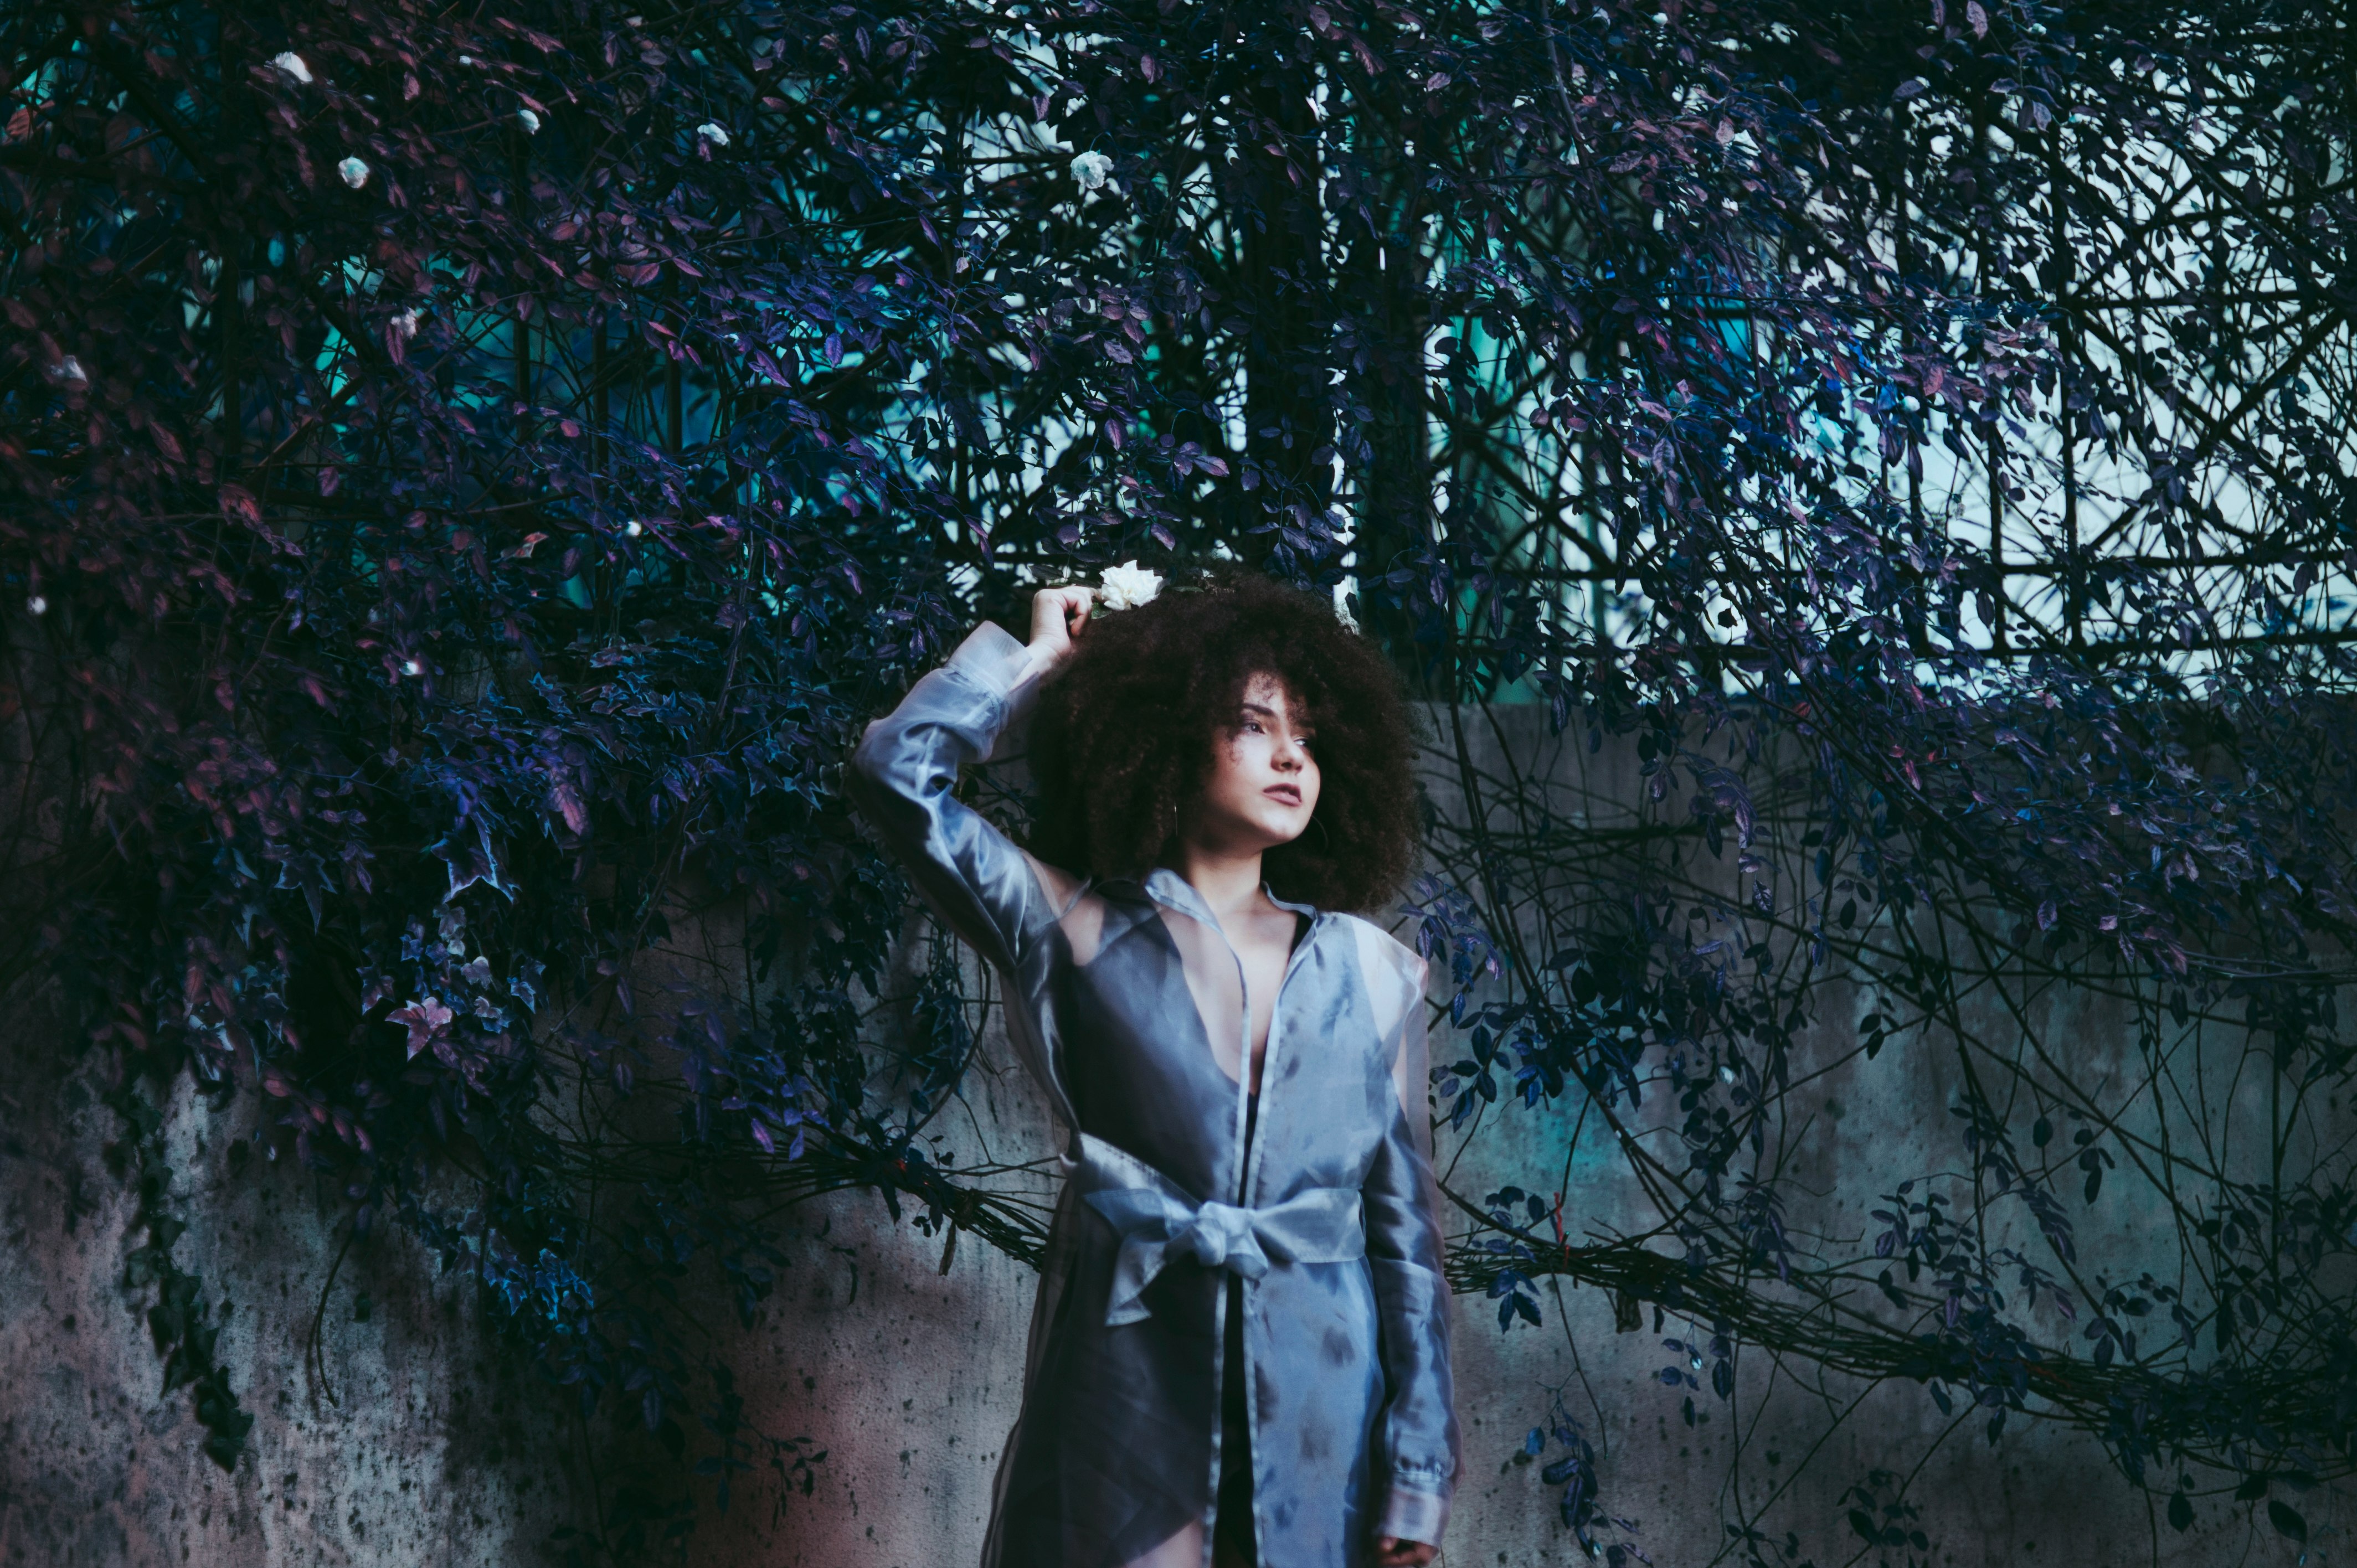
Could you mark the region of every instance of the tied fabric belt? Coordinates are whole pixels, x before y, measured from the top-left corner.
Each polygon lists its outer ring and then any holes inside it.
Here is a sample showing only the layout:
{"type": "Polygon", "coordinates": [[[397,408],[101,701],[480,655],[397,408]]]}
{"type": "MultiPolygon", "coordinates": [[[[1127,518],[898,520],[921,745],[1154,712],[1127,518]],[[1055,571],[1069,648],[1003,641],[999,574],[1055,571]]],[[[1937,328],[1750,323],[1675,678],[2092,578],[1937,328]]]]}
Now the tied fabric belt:
{"type": "Polygon", "coordinates": [[[1139,1297],[1173,1258],[1190,1255],[1206,1268],[1225,1268],[1249,1279],[1259,1279],[1274,1262],[1345,1262],[1365,1256],[1360,1193],[1337,1187],[1311,1188],[1267,1208],[1245,1208],[1218,1202],[1198,1202],[1151,1166],[1091,1134],[1082,1133],[1075,1177],[1086,1203],[1110,1222],[1121,1238],[1105,1322],[1109,1326],[1145,1321],[1151,1314],[1139,1297]]]}

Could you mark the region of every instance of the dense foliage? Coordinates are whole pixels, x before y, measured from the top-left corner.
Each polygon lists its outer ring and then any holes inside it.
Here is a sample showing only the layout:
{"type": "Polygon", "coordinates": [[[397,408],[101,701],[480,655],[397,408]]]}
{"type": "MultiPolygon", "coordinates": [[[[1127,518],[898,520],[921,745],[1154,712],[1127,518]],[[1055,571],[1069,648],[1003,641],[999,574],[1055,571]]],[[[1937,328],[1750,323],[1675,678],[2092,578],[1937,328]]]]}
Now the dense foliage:
{"type": "MultiPolygon", "coordinates": [[[[904,889],[845,818],[834,771],[859,722],[1026,582],[1114,562],[1235,558],[1338,590],[1434,699],[1464,810],[1432,825],[1437,873],[1411,913],[1458,978],[1436,1107],[1464,1135],[1538,1117],[1557,1148],[1613,1138],[1660,1218],[1646,1233],[1575,1238],[1534,1186],[1471,1195],[1458,1282],[1533,1323],[1549,1274],[1585,1279],[1698,1325],[1663,1379],[1674,1400],[1728,1398],[1743,1346],[1865,1378],[1909,1377],[1996,1438],[2009,1412],[2086,1425],[2183,1529],[2201,1492],[2345,1473],[2357,1451],[2345,978],[2354,757],[2341,691],[2352,553],[2350,31],[2337,7],[2298,4],[1537,5],[805,4],[30,4],[0,20],[10,72],[0,154],[0,691],[13,822],[0,980],[56,987],[115,1069],[158,1341],[228,1465],[247,1428],[176,1238],[156,1108],[181,1077],[257,1108],[233,1163],[290,1159],[342,1187],[356,1238],[394,1227],[481,1283],[511,1348],[595,1412],[630,1411],[684,1467],[592,1526],[616,1550],[774,1459],[691,1318],[712,1301],[752,1316],[774,1281],[778,1202],[852,1186],[1022,1254],[1033,1211],[934,1156],[976,1029],[955,953],[907,925],[904,889]],[[1898,1046],[1953,1056],[1959,1177],[1896,1168],[1866,1257],[1792,1221],[1796,1081],[1898,1046]],[[1477,732],[1516,703],[1644,766],[1626,830],[1597,831],[1538,778],[1480,773],[1477,732]],[[2125,1274],[2082,1262],[2072,1226],[2133,1176],[2164,1238],[2125,1274]],[[2090,997],[2131,1023],[2152,1106],[2093,1072],[2052,1008],[2090,997]]],[[[1560,1405],[1531,1437],[1568,1526],[1620,1554],[1581,1421],[1560,1405]]],[[[1855,1534],[1904,1554],[1903,1485],[1859,1486],[1855,1534]]],[[[1789,1556],[1748,1513],[1729,1551],[1789,1556]]]]}

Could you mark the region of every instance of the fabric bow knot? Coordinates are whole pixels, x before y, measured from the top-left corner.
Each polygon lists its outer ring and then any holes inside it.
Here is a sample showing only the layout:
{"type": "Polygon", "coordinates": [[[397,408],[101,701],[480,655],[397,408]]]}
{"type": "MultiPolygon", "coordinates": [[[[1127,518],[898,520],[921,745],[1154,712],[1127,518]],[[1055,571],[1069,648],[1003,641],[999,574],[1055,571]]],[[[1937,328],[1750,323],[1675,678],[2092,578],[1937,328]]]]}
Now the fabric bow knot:
{"type": "Polygon", "coordinates": [[[1360,1194],[1347,1188],[1311,1188],[1267,1208],[1247,1208],[1215,1201],[1198,1203],[1152,1167],[1084,1133],[1078,1173],[1084,1201],[1108,1221],[1121,1237],[1105,1321],[1109,1326],[1145,1321],[1151,1315],[1141,1295],[1174,1257],[1191,1256],[1205,1268],[1224,1268],[1248,1279],[1259,1279],[1275,1263],[1350,1262],[1365,1255],[1360,1194]]]}

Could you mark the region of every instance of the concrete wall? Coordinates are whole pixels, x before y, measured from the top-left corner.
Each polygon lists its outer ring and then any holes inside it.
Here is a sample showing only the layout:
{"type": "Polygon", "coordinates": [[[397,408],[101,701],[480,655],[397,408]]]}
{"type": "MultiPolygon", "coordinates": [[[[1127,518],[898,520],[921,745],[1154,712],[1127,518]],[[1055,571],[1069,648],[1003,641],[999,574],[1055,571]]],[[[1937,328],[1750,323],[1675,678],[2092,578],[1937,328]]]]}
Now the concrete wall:
{"type": "MultiPolygon", "coordinates": [[[[164,1395],[137,1301],[118,1286],[130,1201],[100,1163],[114,1125],[81,1070],[59,1069],[37,1007],[18,1008],[0,1103],[0,1563],[522,1563],[540,1561],[546,1534],[643,1460],[626,1442],[573,1429],[541,1389],[495,1376],[467,1292],[396,1235],[354,1251],[327,1294],[317,1357],[305,1348],[339,1242],[337,1205],[291,1168],[229,1176],[209,1151],[247,1126],[250,1100],[217,1113],[183,1090],[169,1133],[194,1224],[178,1254],[231,1309],[221,1350],[257,1424],[240,1468],[224,1476],[201,1456],[185,1392],[164,1395]]],[[[1555,1563],[1577,1556],[1520,1443],[1560,1390],[1599,1448],[1609,1506],[1639,1523],[1632,1540],[1662,1568],[1736,1563],[1724,1519],[1750,1520],[1778,1568],[1857,1561],[1843,1494],[1877,1469],[1908,1470],[1930,1552],[1888,1559],[1947,1564],[2292,1563],[2298,1555],[2254,1506],[2205,1497],[2195,1530],[2179,1536],[2120,1481],[2092,1438],[2019,1421],[1992,1450],[1971,1422],[1953,1429],[1911,1383],[1869,1389],[1749,1352],[1732,1404],[1706,1398],[1693,1429],[1654,1376],[1680,1324],[1620,1333],[1600,1292],[1568,1289],[1545,1295],[1546,1326],[1499,1333],[1491,1303],[1459,1300],[1457,1359],[1469,1465],[1443,1561],[1452,1565],[1555,1563]]],[[[760,1428],[824,1448],[811,1496],[757,1473],[728,1516],[699,1523],[693,1561],[781,1568],[938,1568],[975,1557],[1002,1437],[1015,1412],[1032,1276],[968,1237],[944,1276],[938,1242],[891,1224],[875,1199],[845,1194],[802,1213],[784,1283],[735,1355],[760,1428]]],[[[1825,1199],[1793,1215],[1830,1252],[1853,1253],[1867,1230],[1865,1174],[1955,1171],[1954,1052],[1921,1042],[1833,1068],[1800,1091],[1791,1181],[1825,1199]]],[[[943,1119],[962,1156],[1024,1160],[1051,1148],[1042,1106],[994,1037],[963,1116],[943,1119]]],[[[1553,1191],[1565,1163],[1562,1121],[1513,1112],[1450,1178],[1470,1197],[1507,1179],[1553,1191]]],[[[1591,803],[1635,799],[1630,758],[1560,757],[1526,725],[1484,742],[1491,762],[1516,754],[1591,803]]],[[[1643,1224],[1642,1197],[1609,1151],[1580,1150],[1566,1207],[1580,1230],[1643,1224]]],[[[2066,1036],[2102,1079],[2134,1084],[2126,1019],[2073,1002],[2066,1036]]],[[[2083,1214],[2084,1254],[2125,1265],[2147,1251],[2132,1196],[2083,1214]]],[[[2317,1563],[2346,1559],[2354,1516],[2344,1488],[2299,1497],[2317,1563]]],[[[1849,1045],[1837,1020],[1804,1043],[1804,1055],[1832,1062],[1849,1045]]]]}
{"type": "Polygon", "coordinates": [[[544,1391],[498,1375],[467,1292],[434,1283],[431,1262],[400,1241],[357,1266],[348,1259],[328,1300],[316,1359],[305,1350],[341,1236],[338,1206],[291,1167],[231,1176],[216,1155],[222,1139],[244,1134],[255,1108],[250,1096],[217,1115],[183,1083],[169,1107],[167,1143],[191,1229],[176,1254],[227,1310],[218,1351],[255,1424],[237,1471],[226,1475],[205,1456],[188,1391],[166,1393],[144,1314],[155,1293],[121,1288],[133,1197],[103,1167],[103,1147],[120,1133],[113,1112],[95,1099],[94,1063],[65,1071],[38,1008],[13,1011],[0,1131],[0,1564],[513,1563],[564,1517],[572,1456],[536,1447],[527,1434],[548,1424],[544,1391]]]}

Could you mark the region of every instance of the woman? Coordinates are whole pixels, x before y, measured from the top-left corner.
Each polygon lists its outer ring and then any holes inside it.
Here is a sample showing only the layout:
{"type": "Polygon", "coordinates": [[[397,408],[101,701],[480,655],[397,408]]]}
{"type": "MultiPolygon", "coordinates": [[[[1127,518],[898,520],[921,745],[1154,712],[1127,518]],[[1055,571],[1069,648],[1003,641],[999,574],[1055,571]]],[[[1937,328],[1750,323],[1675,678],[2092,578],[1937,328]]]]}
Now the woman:
{"type": "Polygon", "coordinates": [[[1368,921],[1329,909],[1383,907],[1411,865],[1414,802],[1405,704],[1383,660],[1317,598],[1262,579],[1221,578],[1107,616],[1086,586],[1039,593],[1028,647],[987,622],[862,739],[852,769],[857,800],[931,906],[1005,975],[1009,1034],[1071,1137],[1033,1318],[1023,1408],[1000,1465],[985,1568],[1356,1568],[1430,1563],[1441,1533],[1458,1456],[1448,1357],[1448,1299],[1429,1155],[1422,961],[1368,921]],[[1029,754],[1040,810],[1028,851],[1019,849],[952,794],[959,767],[986,757],[1033,705],[1029,754]]]}

